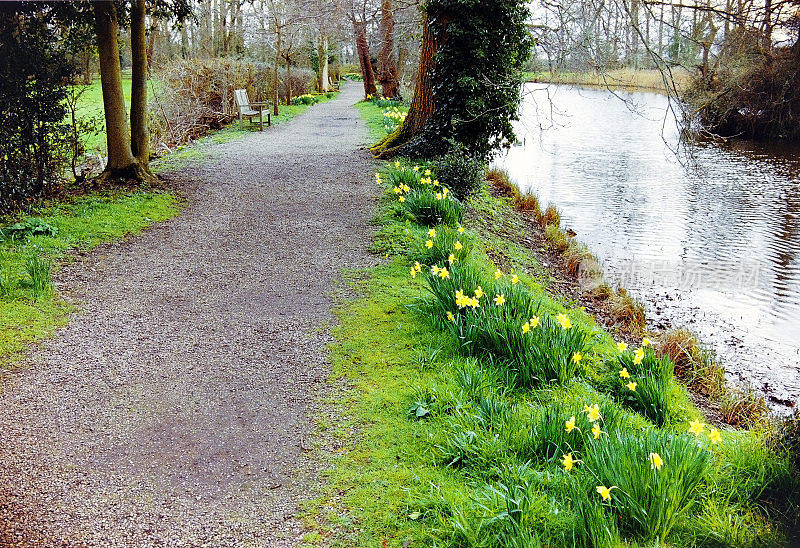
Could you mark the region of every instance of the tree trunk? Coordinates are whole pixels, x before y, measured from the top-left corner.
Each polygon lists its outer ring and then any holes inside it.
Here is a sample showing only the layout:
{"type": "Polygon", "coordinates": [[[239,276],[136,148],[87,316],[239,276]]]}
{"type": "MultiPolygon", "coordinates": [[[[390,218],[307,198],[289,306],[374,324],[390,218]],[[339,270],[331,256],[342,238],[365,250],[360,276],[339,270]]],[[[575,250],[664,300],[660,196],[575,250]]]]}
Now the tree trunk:
{"type": "Polygon", "coordinates": [[[286,86],[286,104],[287,106],[291,104],[292,95],[291,74],[291,60],[290,55],[288,49],[285,57],[286,61],[286,71],[287,75],[286,86]]]}
{"type": "Polygon", "coordinates": [[[370,58],[369,46],[367,41],[366,22],[353,19],[354,28],[356,40],[357,51],[362,72],[365,98],[369,96],[374,96],[377,92],[374,74],[370,58]]]}
{"type": "Polygon", "coordinates": [[[399,84],[398,69],[394,49],[394,32],[395,22],[392,3],[392,0],[383,0],[381,6],[382,17],[381,18],[381,27],[383,43],[379,56],[379,81],[382,86],[382,93],[384,97],[391,98],[395,98],[399,97],[399,84]]]}
{"type": "Polygon", "coordinates": [[[131,150],[139,164],[145,171],[149,171],[149,136],[147,116],[147,87],[148,65],[148,52],[145,27],[145,0],[132,0],[131,7],[131,35],[132,69],[131,108],[130,120],[131,124],[131,150]]]}
{"type": "Polygon", "coordinates": [[[273,116],[279,116],[279,106],[278,108],[279,100],[279,66],[281,46],[282,36],[281,28],[276,22],[275,26],[276,30],[276,51],[274,69],[274,93],[273,116]]]}
{"type": "Polygon", "coordinates": [[[329,56],[328,45],[328,36],[323,34],[320,37],[318,44],[318,64],[319,68],[318,73],[318,88],[321,93],[327,92],[329,88],[328,82],[329,78],[329,67],[328,60],[329,56]]]}
{"type": "MultiPolygon", "coordinates": [[[[159,21],[156,17],[152,17],[149,41],[147,45],[146,52],[147,58],[146,56],[148,74],[151,69],[154,52],[158,34],[160,29],[159,28],[159,21]]],[[[134,7],[132,3],[132,11],[134,7]]]]}
{"type": "Polygon", "coordinates": [[[189,39],[186,26],[188,23],[187,21],[183,21],[180,28],[181,46],[181,56],[183,60],[189,58],[190,54],[189,39]]]}
{"type": "Polygon", "coordinates": [[[379,158],[389,158],[397,154],[403,146],[422,131],[428,119],[435,110],[435,105],[431,75],[435,56],[440,44],[436,39],[429,24],[427,12],[423,19],[423,36],[420,53],[420,58],[414,94],[406,119],[397,130],[372,147],[371,149],[379,158]]]}
{"type": "Polygon", "coordinates": [[[98,47],[101,83],[106,127],[108,157],[106,171],[113,176],[122,172],[135,170],[136,162],[132,152],[121,81],[121,72],[117,39],[118,25],[115,6],[113,0],[94,2],[95,23],[98,47]]]}
{"type": "Polygon", "coordinates": [[[83,56],[83,84],[88,85],[92,83],[92,68],[91,64],[92,58],[92,47],[88,44],[84,49],[82,54],[83,56]]]}

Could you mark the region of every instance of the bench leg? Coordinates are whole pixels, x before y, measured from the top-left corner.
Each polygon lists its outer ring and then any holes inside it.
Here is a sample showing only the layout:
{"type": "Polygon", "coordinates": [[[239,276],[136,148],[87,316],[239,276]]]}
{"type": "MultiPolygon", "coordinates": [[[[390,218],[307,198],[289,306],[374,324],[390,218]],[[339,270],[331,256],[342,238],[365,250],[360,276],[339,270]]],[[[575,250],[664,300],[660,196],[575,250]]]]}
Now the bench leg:
{"type": "Polygon", "coordinates": [[[267,117],[268,126],[272,127],[271,126],[271,114],[272,113],[268,112],[267,117]]]}
{"type": "Polygon", "coordinates": [[[243,130],[244,128],[243,116],[241,112],[239,113],[240,129],[243,130]]]}
{"type": "Polygon", "coordinates": [[[259,112],[260,124],[260,131],[262,131],[263,133],[264,128],[263,113],[264,112],[260,110],[259,112]]]}

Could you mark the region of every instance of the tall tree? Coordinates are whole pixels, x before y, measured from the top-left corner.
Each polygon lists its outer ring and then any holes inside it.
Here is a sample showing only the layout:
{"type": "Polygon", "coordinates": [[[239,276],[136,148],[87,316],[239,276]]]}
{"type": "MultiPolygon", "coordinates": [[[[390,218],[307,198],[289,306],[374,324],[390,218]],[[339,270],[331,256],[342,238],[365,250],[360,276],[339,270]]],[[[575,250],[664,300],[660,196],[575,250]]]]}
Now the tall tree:
{"type": "Polygon", "coordinates": [[[375,77],[371,61],[370,50],[367,35],[367,24],[366,20],[357,18],[353,13],[352,22],[355,35],[356,47],[363,78],[364,93],[366,97],[377,95],[377,90],[375,82],[375,77]]]}
{"type": "Polygon", "coordinates": [[[415,157],[438,156],[456,147],[485,160],[493,150],[513,140],[514,135],[511,123],[516,118],[521,96],[522,72],[530,55],[532,42],[528,27],[530,15],[525,0],[429,0],[425,9],[423,24],[423,39],[415,93],[408,115],[399,128],[372,149],[383,158],[399,154],[415,157]]]}
{"type": "Polygon", "coordinates": [[[147,112],[147,80],[149,69],[149,59],[145,28],[145,21],[146,15],[145,0],[132,0],[131,13],[132,82],[131,95],[131,112],[130,116],[131,128],[131,150],[138,163],[144,171],[149,171],[149,157],[150,151],[147,112]]]}
{"type": "Polygon", "coordinates": [[[378,79],[382,87],[382,93],[384,97],[393,98],[399,98],[399,76],[394,44],[394,34],[395,24],[393,4],[392,0],[382,0],[381,9],[381,24],[382,46],[379,55],[379,70],[378,79]]]}
{"type": "Polygon", "coordinates": [[[100,74],[106,127],[107,149],[108,157],[105,171],[112,177],[136,175],[137,160],[133,155],[121,81],[121,71],[118,42],[119,27],[115,3],[111,0],[99,0],[94,2],[94,15],[100,65],[100,74]]]}

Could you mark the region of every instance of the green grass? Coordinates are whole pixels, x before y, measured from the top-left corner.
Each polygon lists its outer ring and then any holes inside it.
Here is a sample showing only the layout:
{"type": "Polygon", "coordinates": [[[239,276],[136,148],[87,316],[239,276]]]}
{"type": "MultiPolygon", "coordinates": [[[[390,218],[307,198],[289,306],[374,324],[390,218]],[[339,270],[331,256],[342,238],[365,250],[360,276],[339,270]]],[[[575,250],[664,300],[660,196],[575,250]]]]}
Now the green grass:
{"type": "Polygon", "coordinates": [[[53,291],[50,280],[50,271],[69,258],[72,251],[86,252],[104,243],[116,241],[128,235],[137,233],[153,223],[163,221],[177,214],[179,206],[174,196],[163,192],[132,191],[128,192],[115,192],[75,198],[73,201],[45,204],[31,211],[21,220],[23,225],[30,218],[38,220],[37,225],[50,227],[49,234],[19,234],[13,239],[0,240],[0,365],[7,366],[32,342],[47,336],[55,328],[65,323],[72,308],[53,291]]]}
{"type": "MultiPolygon", "coordinates": [[[[651,377],[664,390],[636,401],[626,401],[609,379],[620,370],[620,349],[589,315],[547,291],[548,276],[530,253],[502,235],[525,229],[515,221],[509,201],[492,198],[485,191],[467,201],[466,230],[457,237],[470,238],[469,255],[461,258],[448,279],[416,267],[420,241],[427,236],[438,239],[440,231],[454,230],[436,226],[436,237],[407,218],[390,184],[383,185],[384,194],[375,221],[382,226],[374,244],[377,251],[394,254],[388,264],[348,275],[349,289],[358,296],[341,303],[332,351],[333,376],[351,387],[332,396],[329,403],[339,406],[340,419],[334,424],[321,424],[339,447],[325,473],[328,484],[321,496],[306,506],[307,541],[343,546],[537,546],[614,545],[663,546],[747,545],[791,546],[782,523],[797,515],[798,465],[771,443],[766,432],[723,430],[717,444],[709,437],[710,427],[695,437],[689,427],[703,422],[685,390],[648,356],[640,365],[625,355],[633,378],[651,377]],[[516,383],[518,356],[503,346],[516,339],[517,322],[534,309],[542,318],[566,314],[574,331],[584,334],[583,357],[574,371],[550,382],[516,383]],[[473,352],[447,312],[462,314],[450,301],[455,285],[444,290],[439,286],[457,280],[470,298],[479,282],[486,294],[480,306],[513,327],[491,324],[482,343],[493,353],[473,352]],[[500,290],[507,298],[505,309],[488,303],[500,290]],[[613,487],[609,501],[602,501],[597,486],[613,487]],[[577,461],[569,472],[562,463],[568,453],[577,461]],[[493,272],[502,265],[503,275],[495,280],[493,272]]],[[[569,341],[558,339],[562,322],[541,335],[554,347],[573,353],[569,341]]]]}

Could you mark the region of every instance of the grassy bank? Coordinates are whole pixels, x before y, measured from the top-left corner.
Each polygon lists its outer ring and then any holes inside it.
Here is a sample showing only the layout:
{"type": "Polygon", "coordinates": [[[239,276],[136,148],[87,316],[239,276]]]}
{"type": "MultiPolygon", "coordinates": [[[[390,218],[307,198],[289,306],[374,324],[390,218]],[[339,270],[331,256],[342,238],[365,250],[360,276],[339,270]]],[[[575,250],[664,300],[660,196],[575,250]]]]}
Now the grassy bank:
{"type": "MultiPolygon", "coordinates": [[[[336,439],[325,495],[307,505],[308,543],[354,546],[560,546],[661,545],[700,546],[791,545],[788,523],[797,516],[798,471],[785,442],[769,429],[750,431],[710,424],[673,376],[674,364],[640,338],[627,344],[613,337],[582,309],[553,290],[553,278],[526,245],[526,224],[507,199],[494,197],[485,188],[462,203],[451,199],[424,174],[428,166],[384,165],[377,179],[384,193],[375,220],[380,227],[373,250],[388,258],[388,264],[350,276],[351,291],[358,296],[341,304],[332,355],[334,375],[351,387],[330,401],[340,403],[341,423],[323,425],[336,439]]],[[[374,126],[383,119],[376,107],[363,104],[358,108],[374,126]]]]}
{"type": "MultiPolygon", "coordinates": [[[[554,72],[546,71],[526,73],[524,77],[526,81],[531,82],[562,84],[630,91],[642,91],[666,94],[666,85],[664,79],[664,74],[657,70],[616,69],[604,72],[554,72]]],[[[684,68],[674,68],[671,73],[676,87],[680,92],[688,83],[690,75],[684,68]]]]}
{"type": "Polygon", "coordinates": [[[5,224],[4,237],[0,242],[0,367],[8,367],[29,344],[46,336],[55,328],[65,323],[72,308],[61,299],[52,287],[51,276],[61,263],[70,259],[73,253],[89,251],[98,246],[139,232],[153,223],[163,221],[177,214],[179,206],[174,196],[166,192],[117,191],[76,198],[72,201],[42,205],[30,211],[13,223],[5,224]]]}

